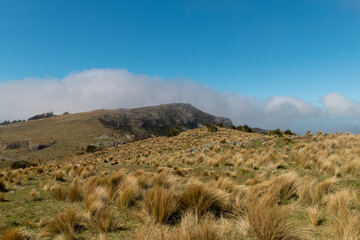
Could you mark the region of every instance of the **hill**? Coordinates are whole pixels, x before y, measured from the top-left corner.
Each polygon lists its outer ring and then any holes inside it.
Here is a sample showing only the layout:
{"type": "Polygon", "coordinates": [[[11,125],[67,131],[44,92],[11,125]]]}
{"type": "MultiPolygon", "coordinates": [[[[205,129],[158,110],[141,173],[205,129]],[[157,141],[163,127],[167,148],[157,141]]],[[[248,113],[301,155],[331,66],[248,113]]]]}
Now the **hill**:
{"type": "Polygon", "coordinates": [[[144,139],[150,137],[163,136],[169,128],[176,128],[182,131],[199,127],[209,124],[223,124],[225,127],[231,125],[231,121],[225,118],[217,117],[211,115],[203,112],[188,104],[180,104],[168,104],[156,106],[131,109],[103,110],[73,114],[67,114],[63,115],[0,126],[0,148],[1,156],[9,158],[24,160],[34,160],[41,159],[46,160],[59,159],[68,156],[84,153],[87,146],[92,145],[99,147],[106,147],[119,145],[139,139],[144,139]]]}
{"type": "Polygon", "coordinates": [[[211,132],[206,127],[186,131],[175,137],[154,137],[104,149],[94,153],[41,163],[37,166],[23,169],[0,169],[0,217],[3,223],[0,238],[5,239],[15,233],[24,237],[19,239],[160,239],[236,239],[240,240],[295,239],[323,240],[338,239],[358,239],[360,235],[360,162],[359,157],[360,137],[356,135],[322,134],[300,136],[284,135],[280,137],[221,128],[216,132],[211,132]]]}

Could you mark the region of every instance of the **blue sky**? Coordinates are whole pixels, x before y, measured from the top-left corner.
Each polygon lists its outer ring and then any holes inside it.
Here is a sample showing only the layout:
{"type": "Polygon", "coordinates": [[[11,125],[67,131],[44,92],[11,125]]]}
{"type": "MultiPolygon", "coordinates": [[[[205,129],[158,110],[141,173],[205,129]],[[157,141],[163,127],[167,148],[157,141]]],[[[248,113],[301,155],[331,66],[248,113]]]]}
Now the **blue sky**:
{"type": "Polygon", "coordinates": [[[54,78],[61,81],[72,73],[95,69],[126,69],[133,75],[141,74],[151,77],[159,77],[165,81],[169,79],[185,79],[223,93],[232,92],[248,98],[254,97],[264,101],[274,96],[286,96],[303,100],[324,109],[321,99],[326,95],[336,92],[357,103],[360,99],[358,92],[360,88],[360,7],[359,1],[323,0],[312,1],[306,0],[241,0],[207,1],[195,0],[173,1],[129,1],[31,0],[0,0],[0,85],[21,81],[30,77],[45,80],[54,78]]]}

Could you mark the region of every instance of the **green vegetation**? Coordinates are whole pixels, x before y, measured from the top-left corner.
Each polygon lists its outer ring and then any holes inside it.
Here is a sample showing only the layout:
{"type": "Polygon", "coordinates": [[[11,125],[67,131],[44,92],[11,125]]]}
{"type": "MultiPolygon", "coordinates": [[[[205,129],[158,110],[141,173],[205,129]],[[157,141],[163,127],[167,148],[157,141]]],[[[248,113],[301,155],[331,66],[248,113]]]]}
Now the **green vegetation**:
{"type": "Polygon", "coordinates": [[[207,128],[209,132],[218,132],[219,130],[217,126],[213,125],[208,125],[207,128]]]}
{"type": "Polygon", "coordinates": [[[176,136],[180,134],[180,130],[176,128],[171,128],[166,131],[166,136],[168,137],[172,137],[176,136]]]}
{"type": "Polygon", "coordinates": [[[97,151],[98,149],[98,147],[94,145],[88,145],[86,148],[86,152],[89,153],[93,153],[97,151]]]}
{"type": "Polygon", "coordinates": [[[24,169],[31,166],[35,166],[35,164],[33,164],[27,161],[23,160],[19,161],[14,161],[11,165],[11,169],[24,169]]]}
{"type": "Polygon", "coordinates": [[[251,133],[253,132],[252,127],[251,129],[248,125],[244,124],[246,125],[241,126],[243,125],[239,125],[238,127],[235,128],[239,131],[241,131],[251,133]]]}

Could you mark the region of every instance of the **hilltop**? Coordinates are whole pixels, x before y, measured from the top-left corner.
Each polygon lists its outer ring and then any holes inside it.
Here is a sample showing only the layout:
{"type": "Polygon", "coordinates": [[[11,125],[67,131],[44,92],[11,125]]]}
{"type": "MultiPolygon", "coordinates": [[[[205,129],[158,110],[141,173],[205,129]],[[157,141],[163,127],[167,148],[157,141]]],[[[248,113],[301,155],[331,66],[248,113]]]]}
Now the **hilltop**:
{"type": "Polygon", "coordinates": [[[197,109],[189,104],[179,103],[162,105],[130,109],[104,110],[72,114],[67,114],[28,121],[12,123],[12,124],[0,126],[0,148],[1,156],[9,158],[24,160],[48,160],[59,159],[77,154],[83,154],[88,145],[93,145],[100,148],[119,145],[136,140],[165,135],[167,130],[171,128],[175,128],[183,131],[200,127],[208,124],[230,126],[232,123],[228,118],[216,117],[197,109]]]}

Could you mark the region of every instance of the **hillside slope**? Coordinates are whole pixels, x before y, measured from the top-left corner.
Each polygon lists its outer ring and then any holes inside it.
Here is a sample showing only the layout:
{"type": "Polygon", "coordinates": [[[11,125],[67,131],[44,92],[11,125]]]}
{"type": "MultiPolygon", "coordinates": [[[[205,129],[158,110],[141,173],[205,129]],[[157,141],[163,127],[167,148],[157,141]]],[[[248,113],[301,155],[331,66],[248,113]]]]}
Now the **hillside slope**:
{"type": "Polygon", "coordinates": [[[0,148],[1,156],[9,158],[24,160],[31,160],[42,159],[46,160],[57,159],[81,153],[83,153],[87,145],[94,145],[102,147],[116,146],[133,140],[165,135],[166,131],[171,127],[183,130],[196,128],[208,124],[222,124],[226,126],[232,125],[229,119],[212,116],[197,109],[189,104],[166,104],[157,106],[131,109],[103,110],[82,113],[61,115],[49,118],[11,124],[6,126],[0,126],[0,148]]]}
{"type": "Polygon", "coordinates": [[[359,156],[360,136],[355,135],[323,134],[300,136],[285,135],[281,137],[250,133],[223,128],[214,133],[203,127],[183,132],[175,137],[155,137],[105,149],[94,153],[48,162],[24,169],[0,169],[0,183],[4,184],[0,192],[0,218],[3,222],[0,239],[9,239],[6,230],[30,237],[22,239],[141,239],[158,240],[160,235],[164,239],[180,240],[185,239],[251,240],[268,239],[319,240],[360,239],[360,161],[359,156]]]}

